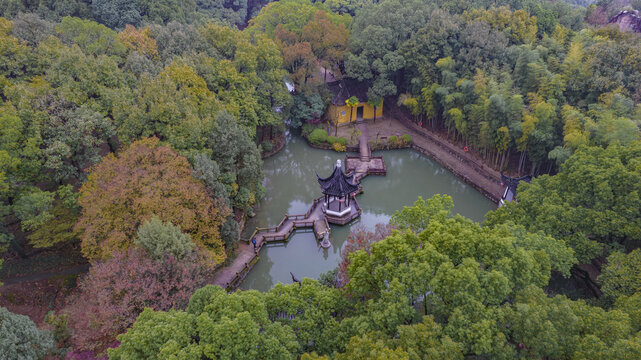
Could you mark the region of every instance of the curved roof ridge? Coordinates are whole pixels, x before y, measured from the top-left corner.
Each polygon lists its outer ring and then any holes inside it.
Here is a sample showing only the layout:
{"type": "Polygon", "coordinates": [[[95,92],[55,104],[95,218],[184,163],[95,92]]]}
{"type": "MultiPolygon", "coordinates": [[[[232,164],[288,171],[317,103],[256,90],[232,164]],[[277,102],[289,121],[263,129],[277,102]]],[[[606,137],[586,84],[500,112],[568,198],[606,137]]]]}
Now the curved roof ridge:
{"type": "Polygon", "coordinates": [[[321,190],[324,194],[333,196],[342,197],[354,192],[358,190],[358,185],[353,183],[353,175],[345,175],[341,167],[335,166],[331,175],[325,178],[321,177],[316,173],[321,190]]]}

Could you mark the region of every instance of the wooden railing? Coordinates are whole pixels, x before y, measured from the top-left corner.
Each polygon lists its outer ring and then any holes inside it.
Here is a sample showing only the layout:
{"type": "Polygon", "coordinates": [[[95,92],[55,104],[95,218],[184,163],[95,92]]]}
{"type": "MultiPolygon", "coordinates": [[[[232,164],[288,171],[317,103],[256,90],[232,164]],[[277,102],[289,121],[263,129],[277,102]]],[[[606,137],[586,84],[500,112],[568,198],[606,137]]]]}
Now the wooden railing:
{"type": "Polygon", "coordinates": [[[360,206],[357,201],[354,199],[352,199],[356,212],[352,213],[347,217],[343,217],[335,216],[325,213],[324,219],[329,229],[329,221],[335,224],[344,225],[350,222],[362,214],[362,210],[360,206]]]}
{"type": "Polygon", "coordinates": [[[256,227],[254,231],[249,238],[244,241],[249,242],[260,233],[268,233],[263,235],[262,236],[266,242],[287,240],[295,228],[314,227],[314,220],[308,220],[315,209],[324,199],[324,197],[319,197],[314,199],[312,204],[305,214],[299,214],[293,215],[287,214],[276,227],[256,227]],[[267,235],[270,233],[275,233],[280,232],[284,225],[291,220],[293,227],[285,234],[273,235],[267,235]]]}
{"type": "Polygon", "coordinates": [[[226,285],[226,290],[229,291],[236,289],[245,278],[249,272],[257,262],[259,260],[259,256],[254,256],[249,262],[245,264],[244,268],[239,272],[237,272],[235,276],[230,283],[226,285]]]}
{"type": "Polygon", "coordinates": [[[294,222],[294,228],[298,228],[313,227],[315,221],[313,220],[304,220],[306,221],[302,221],[294,222]]]}

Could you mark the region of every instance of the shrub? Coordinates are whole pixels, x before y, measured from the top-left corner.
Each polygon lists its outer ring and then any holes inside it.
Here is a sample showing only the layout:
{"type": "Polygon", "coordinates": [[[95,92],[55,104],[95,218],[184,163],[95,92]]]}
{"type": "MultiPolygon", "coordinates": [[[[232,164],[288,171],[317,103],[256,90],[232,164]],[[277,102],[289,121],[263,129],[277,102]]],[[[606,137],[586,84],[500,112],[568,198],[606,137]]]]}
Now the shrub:
{"type": "Polygon", "coordinates": [[[148,257],[140,249],[130,249],[128,253],[116,252],[112,258],[104,262],[98,262],[80,282],[78,295],[73,297],[63,312],[69,315],[69,322],[72,329],[72,341],[76,350],[91,350],[98,354],[112,344],[117,335],[122,333],[133,324],[140,313],[147,307],[156,310],[185,309],[194,291],[202,286],[205,269],[195,258],[187,258],[180,261],[168,254],[158,262],[148,257]]]}
{"type": "Polygon", "coordinates": [[[337,142],[342,145],[345,146],[347,145],[347,140],[345,138],[341,137],[339,137],[338,139],[337,137],[337,142]]]}
{"type": "Polygon", "coordinates": [[[317,127],[309,136],[309,141],[314,144],[320,144],[326,141],[328,136],[325,130],[318,128],[317,127]]]}
{"type": "Polygon", "coordinates": [[[302,134],[303,136],[307,136],[314,131],[314,130],[318,128],[318,127],[312,124],[303,124],[302,129],[302,134]]]}
{"type": "Polygon", "coordinates": [[[338,139],[336,137],[332,136],[328,136],[326,141],[328,141],[326,142],[332,145],[338,141],[338,139]]]}
{"type": "Polygon", "coordinates": [[[338,276],[338,272],[339,268],[338,267],[325,273],[320,274],[318,280],[319,283],[325,286],[330,287],[338,288],[339,287],[338,276]]]}
{"type": "Polygon", "coordinates": [[[12,313],[3,307],[0,307],[0,353],[3,359],[42,359],[49,352],[54,349],[54,340],[50,332],[39,330],[33,322],[26,316],[12,313]]]}
{"type": "Polygon", "coordinates": [[[270,141],[263,141],[265,142],[261,143],[262,149],[266,152],[270,152],[272,151],[274,146],[272,142],[270,141]]]}
{"type": "Polygon", "coordinates": [[[398,139],[398,137],[394,135],[393,135],[389,137],[389,143],[392,144],[396,143],[398,139]]]}
{"type": "Polygon", "coordinates": [[[341,144],[337,142],[335,142],[332,146],[335,151],[340,152],[345,152],[346,150],[346,146],[341,144]]]}
{"type": "Polygon", "coordinates": [[[410,144],[412,140],[412,137],[410,135],[406,134],[401,136],[401,139],[404,144],[410,144]]]}
{"type": "Polygon", "coordinates": [[[178,259],[182,259],[187,255],[191,254],[194,248],[191,238],[188,234],[182,233],[179,226],[175,226],[170,222],[163,223],[159,218],[154,215],[150,220],[143,223],[138,229],[137,236],[134,241],[136,245],[145,250],[149,256],[155,259],[161,259],[164,255],[168,254],[172,255],[178,259]]]}

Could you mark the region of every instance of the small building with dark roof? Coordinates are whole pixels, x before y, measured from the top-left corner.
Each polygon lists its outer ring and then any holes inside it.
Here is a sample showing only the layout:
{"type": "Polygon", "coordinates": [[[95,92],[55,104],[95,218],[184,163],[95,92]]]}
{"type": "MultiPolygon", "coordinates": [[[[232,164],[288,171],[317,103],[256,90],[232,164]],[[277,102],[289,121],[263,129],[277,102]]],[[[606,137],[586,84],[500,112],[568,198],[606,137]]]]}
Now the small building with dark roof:
{"type": "Polygon", "coordinates": [[[641,18],[637,10],[627,11],[629,10],[625,10],[614,16],[609,20],[609,24],[616,24],[621,31],[630,31],[638,33],[641,33],[641,18]]]}
{"type": "Polygon", "coordinates": [[[327,215],[342,216],[351,213],[350,202],[355,194],[359,191],[359,186],[354,181],[353,175],[346,175],[343,171],[341,161],[338,160],[331,175],[325,178],[321,178],[317,173],[317,180],[325,197],[324,201],[327,215]]]}
{"type": "Polygon", "coordinates": [[[368,82],[360,82],[354,79],[347,78],[336,81],[326,83],[333,94],[333,98],[327,110],[326,114],[330,122],[337,125],[361,120],[383,118],[383,100],[375,107],[367,103],[368,99],[367,95],[367,91],[370,85],[368,82]],[[352,97],[358,98],[358,104],[352,108],[345,103],[352,97]]]}
{"type": "Polygon", "coordinates": [[[513,178],[506,175],[501,172],[501,185],[506,187],[503,195],[499,203],[499,207],[505,205],[506,202],[510,202],[515,200],[517,191],[518,184],[523,181],[530,183],[532,178],[529,174],[518,178],[513,178]]]}

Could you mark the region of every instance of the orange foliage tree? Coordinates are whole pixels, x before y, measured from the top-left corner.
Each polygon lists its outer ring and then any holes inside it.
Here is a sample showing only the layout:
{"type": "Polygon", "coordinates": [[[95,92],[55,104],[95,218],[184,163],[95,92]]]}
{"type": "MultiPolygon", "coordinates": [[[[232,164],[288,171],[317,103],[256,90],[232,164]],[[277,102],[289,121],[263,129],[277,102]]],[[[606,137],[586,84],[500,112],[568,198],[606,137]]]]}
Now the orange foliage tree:
{"type": "Polygon", "coordinates": [[[326,69],[330,69],[336,76],[340,75],[339,64],[343,61],[344,56],[348,49],[349,36],[349,32],[344,24],[336,24],[330,20],[327,13],[323,11],[319,11],[314,14],[314,18],[307,23],[302,29],[301,40],[310,43],[313,52],[318,59],[319,63],[326,69]]]}
{"type": "Polygon", "coordinates": [[[155,215],[163,221],[170,221],[181,228],[183,232],[189,234],[199,250],[212,265],[220,264],[226,259],[226,253],[220,236],[219,229],[230,210],[220,201],[213,200],[202,183],[192,177],[190,165],[185,157],[181,156],[167,145],[161,144],[157,138],[147,138],[133,143],[117,156],[110,154],[92,168],[87,181],[80,189],[79,203],[83,209],[75,229],[81,233],[81,247],[83,255],[90,260],[100,260],[109,258],[114,251],[124,251],[132,246],[138,226],[155,215]]]}
{"type": "Polygon", "coordinates": [[[146,56],[151,59],[158,57],[158,52],[156,40],[151,37],[150,29],[148,26],[143,29],[138,29],[133,26],[128,24],[123,31],[118,34],[118,39],[130,50],[137,51],[141,54],[146,56]]]}

